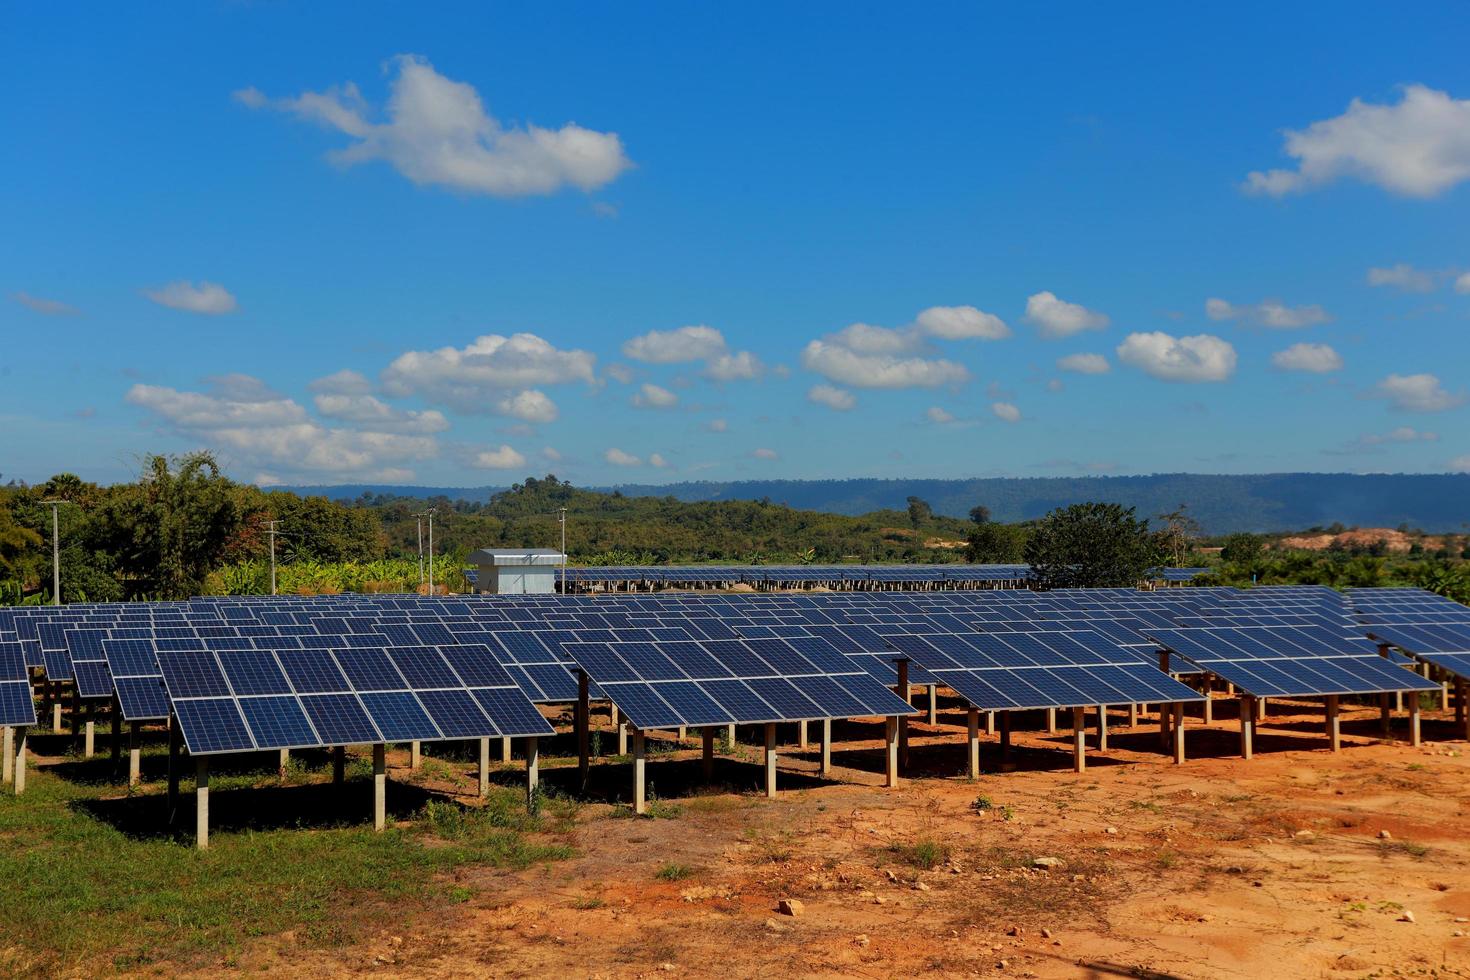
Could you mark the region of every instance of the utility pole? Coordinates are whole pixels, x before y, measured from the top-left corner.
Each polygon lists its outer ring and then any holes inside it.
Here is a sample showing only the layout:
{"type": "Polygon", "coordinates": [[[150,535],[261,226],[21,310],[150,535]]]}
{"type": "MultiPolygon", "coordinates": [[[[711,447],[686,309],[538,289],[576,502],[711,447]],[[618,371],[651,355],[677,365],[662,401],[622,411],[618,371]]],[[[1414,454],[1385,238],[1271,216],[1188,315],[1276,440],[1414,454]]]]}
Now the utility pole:
{"type": "Polygon", "coordinates": [[[434,516],[437,509],[432,507],[427,510],[428,522],[428,591],[430,595],[434,595],[434,561],[433,530],[434,516]]]}
{"type": "Polygon", "coordinates": [[[277,530],[277,525],[281,522],[277,519],[272,519],[264,522],[267,527],[269,538],[270,570],[270,594],[273,596],[277,595],[277,574],[275,545],[277,530]]]}
{"type": "Polygon", "coordinates": [[[567,507],[560,507],[559,513],[561,536],[561,591],[564,596],[566,593],[566,567],[567,563],[566,542],[566,531],[567,511],[567,507]]]}
{"type": "Polygon", "coordinates": [[[61,602],[60,575],[59,570],[59,522],[58,511],[59,505],[68,501],[56,499],[42,501],[42,503],[51,507],[53,516],[53,599],[52,604],[59,606],[61,602]]]}
{"type": "Polygon", "coordinates": [[[424,583],[424,561],[423,538],[423,519],[421,514],[416,514],[418,541],[418,564],[419,584],[421,587],[424,583]]]}

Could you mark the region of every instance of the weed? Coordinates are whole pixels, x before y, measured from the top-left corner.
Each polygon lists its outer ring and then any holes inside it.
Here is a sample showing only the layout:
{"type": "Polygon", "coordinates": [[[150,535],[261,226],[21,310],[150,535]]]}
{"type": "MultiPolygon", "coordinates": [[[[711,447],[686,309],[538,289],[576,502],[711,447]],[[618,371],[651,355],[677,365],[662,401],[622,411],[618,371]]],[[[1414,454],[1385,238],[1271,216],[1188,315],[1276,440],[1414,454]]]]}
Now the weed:
{"type": "Polygon", "coordinates": [[[930,840],[923,840],[910,845],[891,845],[890,851],[907,863],[923,870],[930,870],[949,861],[951,854],[950,846],[930,840]]]}
{"type": "Polygon", "coordinates": [[[994,804],[988,795],[980,795],[970,804],[970,808],[975,811],[983,813],[992,809],[994,804]]]}
{"type": "Polygon", "coordinates": [[[659,867],[654,876],[658,880],[669,882],[680,881],[693,876],[697,869],[685,864],[670,862],[659,867]]]}
{"type": "Polygon", "coordinates": [[[1014,819],[1015,814],[1013,808],[1008,805],[1001,807],[999,811],[1002,820],[1008,822],[1014,819]]]}
{"type": "Polygon", "coordinates": [[[606,904],[604,900],[597,896],[580,897],[573,902],[573,908],[579,910],[593,910],[601,908],[606,904]]]}

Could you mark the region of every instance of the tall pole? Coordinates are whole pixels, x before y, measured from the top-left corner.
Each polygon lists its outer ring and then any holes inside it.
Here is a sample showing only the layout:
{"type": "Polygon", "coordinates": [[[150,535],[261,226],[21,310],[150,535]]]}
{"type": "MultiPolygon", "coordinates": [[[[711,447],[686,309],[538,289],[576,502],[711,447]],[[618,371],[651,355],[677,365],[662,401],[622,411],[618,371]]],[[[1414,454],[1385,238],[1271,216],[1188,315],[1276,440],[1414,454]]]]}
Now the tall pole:
{"type": "Polygon", "coordinates": [[[270,554],[270,594],[273,596],[277,595],[277,576],[275,543],[276,539],[276,526],[280,521],[272,519],[268,523],[270,554]]]}
{"type": "Polygon", "coordinates": [[[51,506],[53,513],[53,605],[61,605],[61,600],[59,565],[59,501],[52,501],[51,506]]]}
{"type": "Polygon", "coordinates": [[[429,508],[428,513],[428,591],[430,595],[434,595],[434,561],[433,538],[433,523],[435,508],[429,508]]]}
{"type": "Polygon", "coordinates": [[[423,537],[423,519],[421,514],[416,515],[418,538],[418,563],[419,583],[421,587],[424,583],[424,560],[423,537]]]}
{"type": "Polygon", "coordinates": [[[567,563],[566,540],[566,530],[567,508],[563,507],[559,509],[561,532],[561,594],[566,595],[566,580],[565,576],[567,563]]]}

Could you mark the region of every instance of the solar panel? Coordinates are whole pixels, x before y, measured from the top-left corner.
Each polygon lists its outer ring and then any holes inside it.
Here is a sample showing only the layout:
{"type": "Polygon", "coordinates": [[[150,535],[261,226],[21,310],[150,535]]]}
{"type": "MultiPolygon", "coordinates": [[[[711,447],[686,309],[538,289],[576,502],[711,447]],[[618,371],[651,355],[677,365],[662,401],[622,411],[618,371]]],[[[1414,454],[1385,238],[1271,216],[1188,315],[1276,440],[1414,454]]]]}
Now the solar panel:
{"type": "Polygon", "coordinates": [[[254,750],[313,747],[370,742],[419,741],[552,734],[553,729],[523,695],[486,646],[367,648],[341,644],[329,649],[256,649],[241,651],[171,651],[159,654],[159,665],[190,754],[201,755],[254,750]]]}
{"type": "Polygon", "coordinates": [[[1370,628],[1372,635],[1380,641],[1391,644],[1417,656],[1427,662],[1462,677],[1470,677],[1470,624],[1419,624],[1412,625],[1374,626],[1370,628]]]}
{"type": "Polygon", "coordinates": [[[732,723],[746,724],[842,717],[902,715],[915,713],[913,708],[865,673],[856,663],[806,656],[788,639],[649,642],[569,643],[563,648],[638,729],[652,729],[732,723]]]}
{"type": "Polygon", "coordinates": [[[1435,690],[1439,687],[1379,656],[1375,646],[1365,639],[1341,636],[1324,627],[1225,627],[1150,631],[1150,635],[1163,646],[1255,697],[1316,696],[1424,690],[1435,690]]]}
{"type": "Polygon", "coordinates": [[[166,719],[169,714],[168,700],[153,641],[138,639],[109,639],[103,640],[101,644],[124,720],[131,721],[149,721],[166,719]]]}
{"type": "Polygon", "coordinates": [[[0,725],[22,727],[28,727],[36,724],[37,718],[30,681],[29,666],[26,662],[24,647],[17,641],[0,641],[0,725]]]}

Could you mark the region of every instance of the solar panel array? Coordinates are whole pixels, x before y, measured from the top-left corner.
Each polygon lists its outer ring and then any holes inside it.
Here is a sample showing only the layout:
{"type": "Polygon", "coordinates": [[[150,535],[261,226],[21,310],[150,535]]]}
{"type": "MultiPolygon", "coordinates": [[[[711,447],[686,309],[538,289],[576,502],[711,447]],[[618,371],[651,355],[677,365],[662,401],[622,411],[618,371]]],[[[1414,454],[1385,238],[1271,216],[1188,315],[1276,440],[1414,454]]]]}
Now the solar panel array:
{"type": "MultiPolygon", "coordinates": [[[[1030,566],[1022,564],[967,564],[950,563],[922,565],[795,565],[742,566],[690,565],[568,567],[558,571],[558,577],[564,576],[570,587],[615,583],[628,584],[772,584],[793,583],[866,585],[879,584],[897,585],[919,583],[1022,583],[1030,578],[1030,566]]],[[[1209,570],[1202,568],[1162,568],[1149,571],[1149,578],[1167,582],[1186,582],[1209,570]]],[[[467,569],[467,577],[473,585],[477,578],[477,570],[467,569]]]]}
{"type": "MultiPolygon", "coordinates": [[[[627,710],[639,725],[692,725],[705,716],[743,721],[833,717],[838,708],[869,713],[890,702],[850,690],[857,706],[817,682],[830,697],[761,697],[759,718],[713,698],[714,708],[682,686],[660,691],[654,685],[725,681],[851,676],[827,658],[829,650],[880,686],[895,683],[898,659],[908,660],[911,683],[949,685],[986,710],[1187,699],[1195,695],[1158,670],[1158,647],[1168,644],[1171,674],[1210,671],[1256,697],[1421,689],[1414,674],[1377,655],[1377,639],[1454,671],[1465,666],[1444,634],[1403,631],[1470,621],[1470,609],[1419,590],[1353,590],[1346,595],[1322,587],[1194,588],[1142,592],[1134,589],[796,592],[433,597],[406,596],[224,597],[167,603],[0,608],[0,645],[55,679],[74,679],[83,697],[118,697],[125,719],[166,718],[173,694],[159,658],[176,665],[271,658],[278,667],[304,657],[357,663],[368,649],[395,663],[396,650],[474,647],[485,650],[531,703],[574,701],[582,659],[613,653],[635,676],[588,669],[593,681],[644,687],[593,691],[593,697],[641,698],[644,708],[627,710]],[[767,641],[774,661],[821,666],[821,670],[752,675],[703,671],[714,649],[747,650],[767,641]]],[[[333,729],[300,706],[305,718],[252,728],[242,698],[297,697],[303,692],[243,693],[233,687],[209,697],[232,699],[232,705],[206,708],[242,722],[254,748],[333,729]]],[[[354,695],[412,692],[439,736],[461,729],[446,716],[437,722],[414,687],[361,688],[350,682],[339,690],[304,693],[354,695]]],[[[416,713],[407,729],[384,711],[383,725],[373,720],[372,735],[430,730],[416,713]]],[[[234,744],[245,745],[238,725],[232,724],[234,744]]],[[[946,566],[902,566],[925,571],[946,566]]]]}
{"type": "Polygon", "coordinates": [[[30,726],[36,724],[37,718],[30,684],[29,667],[26,661],[24,649],[18,640],[0,641],[0,725],[11,726],[30,726]]]}

